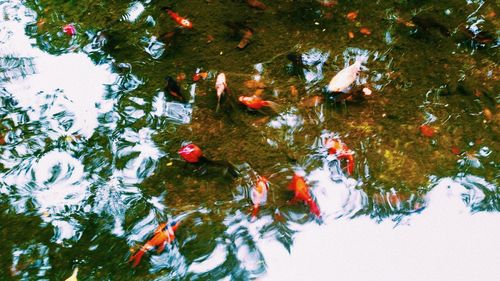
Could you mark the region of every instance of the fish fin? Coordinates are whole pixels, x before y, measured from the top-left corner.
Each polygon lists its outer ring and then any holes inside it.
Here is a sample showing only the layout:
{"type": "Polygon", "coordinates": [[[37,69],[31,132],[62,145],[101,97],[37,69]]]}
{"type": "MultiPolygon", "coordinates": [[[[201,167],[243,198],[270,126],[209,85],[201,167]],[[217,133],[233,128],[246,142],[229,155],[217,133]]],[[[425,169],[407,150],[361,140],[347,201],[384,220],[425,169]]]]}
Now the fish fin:
{"type": "Polygon", "coordinates": [[[231,176],[235,177],[235,178],[240,176],[240,172],[237,167],[233,164],[225,160],[211,160],[207,158],[203,157],[199,159],[204,161],[203,162],[213,166],[221,167],[227,169],[227,170],[231,175],[231,176]]]}
{"type": "Polygon", "coordinates": [[[274,102],[270,101],[265,101],[264,104],[264,106],[266,106],[273,110],[275,113],[279,113],[281,106],[278,104],[274,102]]]}
{"type": "Polygon", "coordinates": [[[145,253],[145,251],[144,249],[140,249],[139,251],[132,256],[130,257],[129,262],[131,262],[133,261],[132,267],[136,267],[139,264],[142,257],[145,253]]]}
{"type": "Polygon", "coordinates": [[[297,197],[295,196],[287,202],[289,203],[287,204],[294,204],[298,202],[299,201],[297,197]]]}
{"type": "Polygon", "coordinates": [[[218,96],[216,110],[217,113],[220,107],[220,103],[221,97],[219,94],[218,96]]]}
{"type": "Polygon", "coordinates": [[[320,210],[315,201],[311,199],[312,200],[307,201],[310,209],[311,214],[312,213],[318,217],[318,218],[321,217],[320,210]]]}
{"type": "Polygon", "coordinates": [[[259,205],[253,205],[253,207],[251,215],[252,218],[256,218],[259,212],[259,205]]]}
{"type": "Polygon", "coordinates": [[[165,248],[166,244],[166,241],[164,242],[159,246],[157,250],[157,254],[159,254],[163,252],[165,248]]]}

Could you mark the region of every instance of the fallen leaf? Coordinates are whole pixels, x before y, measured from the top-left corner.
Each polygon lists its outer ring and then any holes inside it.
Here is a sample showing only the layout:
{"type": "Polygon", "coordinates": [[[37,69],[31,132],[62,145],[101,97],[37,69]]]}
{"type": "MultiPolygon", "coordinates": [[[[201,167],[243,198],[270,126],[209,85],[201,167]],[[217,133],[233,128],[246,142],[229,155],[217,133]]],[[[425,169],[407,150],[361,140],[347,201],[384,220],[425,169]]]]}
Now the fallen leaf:
{"type": "Polygon", "coordinates": [[[454,146],[452,146],[451,149],[450,149],[453,154],[458,155],[461,153],[460,149],[458,147],[454,146]]]}

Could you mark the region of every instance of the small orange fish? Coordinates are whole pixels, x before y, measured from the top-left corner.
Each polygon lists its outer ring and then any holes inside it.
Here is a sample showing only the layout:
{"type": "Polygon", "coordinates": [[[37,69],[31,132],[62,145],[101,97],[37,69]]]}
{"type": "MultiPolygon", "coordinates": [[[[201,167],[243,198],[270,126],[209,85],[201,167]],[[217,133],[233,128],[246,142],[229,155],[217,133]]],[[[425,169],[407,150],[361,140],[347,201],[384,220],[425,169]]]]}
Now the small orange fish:
{"type": "Polygon", "coordinates": [[[269,186],[269,184],[268,180],[264,177],[259,176],[254,187],[252,188],[251,193],[250,195],[253,206],[252,212],[252,216],[254,219],[257,215],[259,211],[260,206],[264,204],[267,200],[267,194],[269,186]]]}
{"type": "Polygon", "coordinates": [[[360,31],[361,34],[366,35],[370,35],[372,33],[371,30],[365,27],[361,27],[359,31],[360,31]]]}
{"type": "Polygon", "coordinates": [[[154,232],[153,237],[142,246],[139,251],[129,258],[129,262],[133,262],[132,267],[136,267],[139,263],[143,255],[148,251],[156,247],[157,247],[157,254],[161,253],[164,249],[167,243],[171,243],[175,237],[174,233],[180,225],[180,222],[176,222],[174,221],[169,224],[163,223],[158,226],[154,232]]]}
{"type": "Polygon", "coordinates": [[[193,82],[196,82],[202,79],[204,80],[205,79],[208,77],[208,73],[206,72],[198,72],[200,73],[195,73],[192,78],[193,82]]]}
{"type": "Polygon", "coordinates": [[[187,19],[183,17],[182,17],[178,14],[167,8],[165,10],[176,23],[182,27],[189,29],[192,29],[193,27],[192,23],[187,19]]]}
{"type": "Polygon", "coordinates": [[[420,131],[423,136],[428,137],[433,137],[436,132],[436,130],[432,127],[428,125],[425,124],[420,126],[420,131]]]}
{"type": "Polygon", "coordinates": [[[276,113],[279,106],[275,103],[271,101],[268,101],[264,100],[258,96],[254,95],[249,97],[247,96],[241,96],[239,97],[239,101],[250,109],[259,110],[264,107],[268,107],[272,109],[273,109],[276,113]]]}
{"type": "Polygon", "coordinates": [[[320,211],[316,203],[313,199],[309,191],[309,187],[303,177],[297,173],[295,173],[288,187],[289,190],[294,191],[294,196],[292,202],[302,201],[310,207],[310,212],[320,218],[320,211]]]}
{"type": "Polygon", "coordinates": [[[349,12],[346,16],[347,19],[351,21],[355,21],[358,15],[358,12],[356,11],[351,11],[353,12],[349,12]]]}
{"type": "Polygon", "coordinates": [[[352,174],[354,170],[354,156],[353,158],[354,153],[347,145],[340,140],[338,139],[328,139],[325,144],[326,147],[329,148],[329,154],[334,154],[338,159],[339,160],[346,159],[347,165],[347,171],[348,175],[352,175],[352,174]]]}

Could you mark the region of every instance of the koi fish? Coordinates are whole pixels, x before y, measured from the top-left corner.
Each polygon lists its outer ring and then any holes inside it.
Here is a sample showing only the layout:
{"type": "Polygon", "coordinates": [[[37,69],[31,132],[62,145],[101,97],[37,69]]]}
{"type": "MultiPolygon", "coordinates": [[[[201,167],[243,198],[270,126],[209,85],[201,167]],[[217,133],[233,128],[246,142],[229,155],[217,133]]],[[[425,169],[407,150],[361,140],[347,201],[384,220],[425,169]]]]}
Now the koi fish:
{"type": "Polygon", "coordinates": [[[243,104],[249,108],[251,109],[258,110],[262,109],[264,107],[268,107],[272,109],[273,111],[278,112],[279,105],[271,101],[268,101],[264,100],[258,96],[254,95],[249,97],[247,96],[240,96],[238,100],[243,104]]]}
{"type": "Polygon", "coordinates": [[[227,86],[226,81],[226,77],[224,73],[219,73],[217,76],[215,86],[217,97],[218,99],[216,111],[218,111],[219,107],[220,107],[220,102],[222,95],[226,89],[227,86]]]}
{"type": "Polygon", "coordinates": [[[174,98],[181,102],[185,102],[186,101],[184,97],[181,92],[181,89],[179,85],[175,79],[170,76],[166,76],[165,79],[165,85],[164,89],[166,93],[170,95],[174,98]]]}
{"type": "Polygon", "coordinates": [[[63,32],[69,36],[72,36],[76,34],[76,28],[71,24],[66,24],[63,28],[63,32]]]}
{"type": "Polygon", "coordinates": [[[178,150],[178,154],[187,162],[193,164],[205,164],[210,165],[216,167],[221,167],[225,169],[234,177],[239,177],[239,171],[234,165],[227,161],[223,160],[213,160],[206,158],[203,154],[202,150],[196,145],[191,143],[187,145],[183,146],[178,150]]]}
{"type": "Polygon", "coordinates": [[[436,132],[435,128],[432,127],[428,125],[424,124],[419,127],[420,131],[423,136],[428,137],[430,138],[434,136],[436,132]]]}
{"type": "Polygon", "coordinates": [[[192,23],[187,19],[183,17],[182,17],[178,14],[167,8],[165,8],[165,10],[174,21],[180,26],[188,29],[192,29],[193,27],[192,23]]]}
{"type": "Polygon", "coordinates": [[[288,187],[289,190],[294,191],[294,196],[291,202],[303,201],[310,208],[310,212],[320,218],[320,211],[316,203],[313,199],[308,189],[310,189],[305,180],[304,177],[297,173],[295,173],[288,187]]]}
{"type": "Polygon", "coordinates": [[[350,149],[349,149],[347,145],[340,140],[338,139],[328,139],[325,144],[325,146],[329,149],[328,153],[332,155],[332,154],[336,156],[338,160],[346,159],[347,165],[347,170],[348,176],[352,174],[354,170],[354,156],[353,158],[354,152],[350,149]]]}
{"type": "Polygon", "coordinates": [[[264,204],[266,202],[267,198],[267,194],[269,186],[269,182],[268,181],[265,177],[261,177],[259,176],[254,187],[252,188],[251,193],[250,195],[253,206],[252,213],[252,218],[256,217],[259,211],[260,206],[264,204]]]}
{"type": "Polygon", "coordinates": [[[165,223],[160,224],[155,230],[152,238],[143,245],[138,252],[133,255],[129,260],[129,262],[133,262],[132,267],[136,267],[139,263],[143,255],[148,251],[156,247],[157,249],[157,253],[160,254],[164,249],[167,243],[171,243],[175,237],[174,233],[180,225],[180,222],[176,222],[174,221],[169,224],[165,223]]]}
{"type": "Polygon", "coordinates": [[[340,92],[346,90],[356,79],[361,69],[361,65],[362,61],[358,58],[355,63],[343,69],[334,76],[329,83],[327,90],[330,92],[340,92]]]}
{"type": "Polygon", "coordinates": [[[197,145],[193,144],[187,144],[189,145],[182,146],[178,151],[178,153],[186,162],[191,163],[197,163],[203,158],[203,154],[201,150],[197,145]]]}

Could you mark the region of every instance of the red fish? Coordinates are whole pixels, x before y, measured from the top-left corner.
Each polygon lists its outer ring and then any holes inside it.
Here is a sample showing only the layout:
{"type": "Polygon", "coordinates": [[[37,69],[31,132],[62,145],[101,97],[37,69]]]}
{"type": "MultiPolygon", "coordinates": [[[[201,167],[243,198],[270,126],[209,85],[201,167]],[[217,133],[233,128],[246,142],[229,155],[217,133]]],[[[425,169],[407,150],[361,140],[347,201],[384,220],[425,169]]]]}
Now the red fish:
{"type": "Polygon", "coordinates": [[[268,107],[277,112],[278,106],[277,104],[271,101],[268,101],[264,100],[258,96],[254,95],[249,97],[247,96],[241,96],[239,97],[239,101],[246,106],[251,109],[258,110],[262,109],[264,107],[268,107]]]}
{"type": "Polygon", "coordinates": [[[294,196],[292,202],[302,201],[310,207],[310,212],[314,214],[318,217],[320,217],[320,211],[316,203],[313,199],[309,191],[309,187],[303,177],[297,173],[295,173],[288,187],[289,190],[294,191],[294,196]]]}
{"type": "Polygon", "coordinates": [[[213,167],[217,167],[225,169],[228,172],[234,177],[239,177],[239,172],[238,168],[231,163],[225,160],[211,160],[204,156],[202,150],[196,145],[191,143],[187,145],[183,146],[178,150],[178,154],[187,162],[192,164],[199,165],[203,164],[205,165],[209,165],[213,167]]]}
{"type": "Polygon", "coordinates": [[[189,145],[182,146],[178,151],[179,155],[187,162],[192,163],[197,163],[202,159],[203,155],[202,151],[201,150],[197,145],[193,144],[187,144],[189,145]]]}
{"type": "Polygon", "coordinates": [[[436,131],[434,128],[428,125],[425,124],[420,126],[420,131],[423,136],[428,137],[433,137],[435,135],[436,131]]]}
{"type": "Polygon", "coordinates": [[[178,14],[167,8],[165,10],[176,23],[182,27],[189,29],[192,29],[193,27],[192,23],[187,19],[183,17],[182,17],[178,14]]]}
{"type": "Polygon", "coordinates": [[[352,174],[354,170],[354,156],[353,158],[354,152],[350,149],[349,149],[347,145],[340,140],[338,139],[328,139],[325,144],[326,147],[329,148],[329,154],[333,154],[340,160],[345,159],[347,163],[347,170],[348,176],[352,174]]]}
{"type": "Polygon", "coordinates": [[[76,29],[72,24],[68,24],[63,27],[63,32],[68,35],[71,36],[75,35],[76,33],[76,29]]]}
{"type": "Polygon", "coordinates": [[[142,246],[139,251],[129,258],[129,262],[133,262],[132,267],[136,267],[139,263],[143,255],[148,251],[156,247],[157,247],[157,254],[161,253],[164,249],[167,243],[171,243],[175,237],[174,233],[180,225],[180,222],[175,222],[175,221],[169,224],[163,223],[158,226],[154,232],[153,237],[142,246]]]}
{"type": "Polygon", "coordinates": [[[269,186],[269,182],[268,181],[265,177],[261,177],[259,176],[255,185],[252,189],[251,192],[251,200],[253,205],[252,214],[252,218],[256,217],[259,211],[260,206],[264,204],[266,202],[267,198],[267,194],[269,186]]]}

